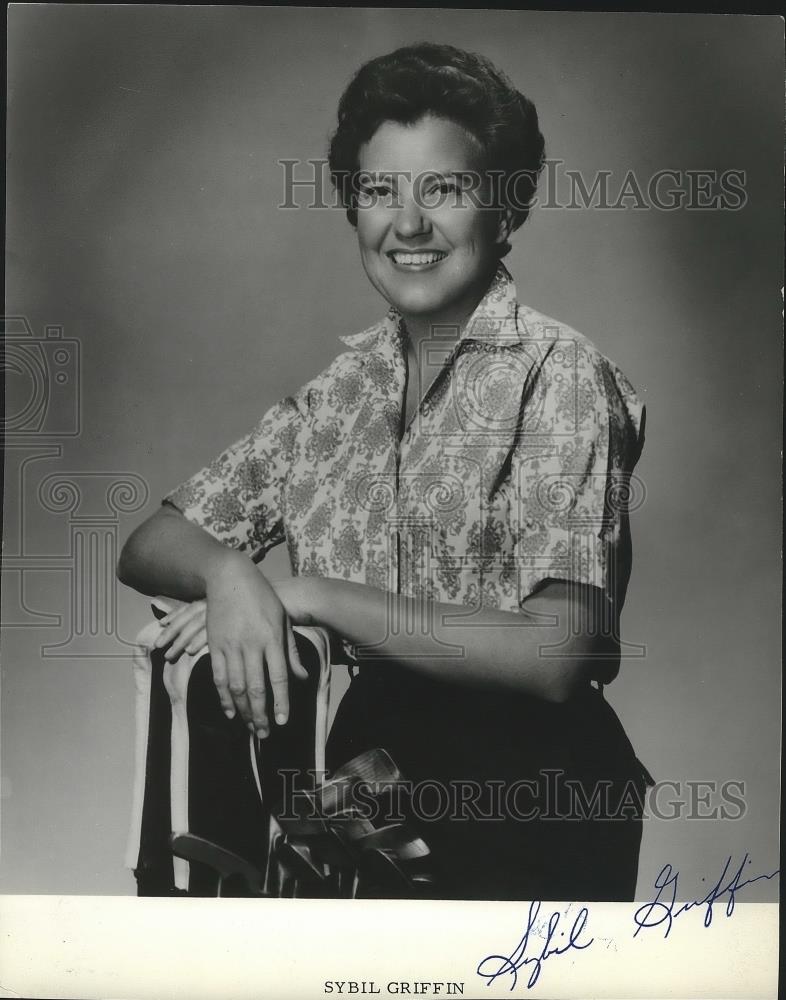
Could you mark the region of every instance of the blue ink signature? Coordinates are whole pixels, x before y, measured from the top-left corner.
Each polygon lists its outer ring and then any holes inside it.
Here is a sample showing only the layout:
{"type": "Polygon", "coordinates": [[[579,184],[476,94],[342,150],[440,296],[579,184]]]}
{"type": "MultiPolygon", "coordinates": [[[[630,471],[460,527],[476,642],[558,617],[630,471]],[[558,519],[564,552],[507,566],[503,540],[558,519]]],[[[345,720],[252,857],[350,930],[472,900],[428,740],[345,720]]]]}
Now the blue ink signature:
{"type": "Polygon", "coordinates": [[[742,881],[743,869],[751,863],[747,851],[741,863],[725,885],[723,885],[732,864],[732,855],[727,858],[720,876],[704,897],[676,906],[679,871],[675,871],[671,864],[664,865],[655,880],[654,887],[657,891],[655,898],[637,909],[634,915],[634,920],[637,926],[633,936],[637,936],[640,930],[659,926],[665,924],[664,938],[668,938],[674,919],[683,913],[696,907],[705,906],[704,927],[710,927],[713,917],[713,904],[723,896],[728,895],[725,910],[727,918],[732,915],[735,905],[735,893],[744,887],[758,881],[771,879],[779,875],[779,868],[770,874],[762,874],[742,881]]]}
{"type": "Polygon", "coordinates": [[[591,938],[581,943],[579,939],[588,922],[588,910],[585,906],[579,910],[569,931],[557,930],[563,914],[557,911],[553,912],[544,927],[537,927],[541,901],[532,901],[530,905],[525,932],[510,956],[490,955],[480,961],[476,971],[479,976],[486,979],[486,986],[490,985],[500,976],[507,975],[511,976],[510,990],[514,989],[518,981],[518,970],[527,964],[533,966],[526,984],[528,989],[533,987],[540,977],[543,963],[552,956],[564,954],[572,949],[583,950],[589,947],[595,939],[591,938]],[[545,942],[539,953],[525,956],[532,932],[536,934],[545,932],[545,942]],[[567,942],[560,945],[555,944],[555,937],[565,938],[567,933],[567,942]]]}

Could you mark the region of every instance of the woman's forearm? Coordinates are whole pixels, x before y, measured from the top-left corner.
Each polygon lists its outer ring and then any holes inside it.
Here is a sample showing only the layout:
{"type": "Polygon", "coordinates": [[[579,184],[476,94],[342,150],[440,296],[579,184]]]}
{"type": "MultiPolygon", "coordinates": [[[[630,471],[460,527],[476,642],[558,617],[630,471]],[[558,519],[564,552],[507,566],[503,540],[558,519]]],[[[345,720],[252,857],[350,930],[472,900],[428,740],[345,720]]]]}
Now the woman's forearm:
{"type": "Polygon", "coordinates": [[[186,602],[206,597],[209,581],[240,560],[251,564],[246,556],[220,543],[207,532],[190,522],[180,512],[170,507],[164,506],[132,533],[122,550],[117,569],[117,577],[125,584],[148,596],[167,596],[186,602]]]}
{"type": "Polygon", "coordinates": [[[445,679],[448,672],[452,683],[504,687],[551,701],[565,701],[591,678],[608,672],[619,650],[610,627],[599,628],[597,601],[590,588],[578,588],[556,583],[547,585],[541,593],[530,598],[520,612],[421,601],[343,580],[313,578],[311,600],[315,621],[336,631],[354,645],[360,663],[384,666],[391,663],[429,677],[445,679]]]}

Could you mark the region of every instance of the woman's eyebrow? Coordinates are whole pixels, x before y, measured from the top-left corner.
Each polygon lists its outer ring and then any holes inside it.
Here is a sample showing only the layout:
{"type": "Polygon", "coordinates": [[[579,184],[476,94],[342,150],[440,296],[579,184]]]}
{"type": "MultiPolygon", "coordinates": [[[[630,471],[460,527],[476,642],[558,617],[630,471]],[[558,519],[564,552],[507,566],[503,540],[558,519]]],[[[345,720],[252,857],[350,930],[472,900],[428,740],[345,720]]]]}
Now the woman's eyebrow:
{"type": "Polygon", "coordinates": [[[429,179],[446,179],[450,178],[458,180],[462,182],[475,176],[477,172],[470,170],[453,170],[447,169],[445,170],[436,170],[424,172],[421,177],[429,179]]]}
{"type": "Polygon", "coordinates": [[[358,172],[361,181],[368,183],[390,182],[395,183],[402,177],[409,179],[409,172],[405,171],[387,171],[381,170],[377,171],[365,169],[358,172]]]}
{"type": "Polygon", "coordinates": [[[477,171],[469,170],[454,170],[448,169],[423,171],[413,176],[412,171],[401,170],[397,171],[373,170],[360,170],[361,177],[374,181],[391,181],[395,182],[402,178],[407,180],[414,179],[424,180],[454,178],[460,180],[470,179],[477,175],[477,171]]]}
{"type": "Polygon", "coordinates": [[[411,177],[411,171],[402,170],[372,169],[364,168],[359,171],[361,175],[372,177],[376,179],[396,179],[402,177],[411,177]]]}

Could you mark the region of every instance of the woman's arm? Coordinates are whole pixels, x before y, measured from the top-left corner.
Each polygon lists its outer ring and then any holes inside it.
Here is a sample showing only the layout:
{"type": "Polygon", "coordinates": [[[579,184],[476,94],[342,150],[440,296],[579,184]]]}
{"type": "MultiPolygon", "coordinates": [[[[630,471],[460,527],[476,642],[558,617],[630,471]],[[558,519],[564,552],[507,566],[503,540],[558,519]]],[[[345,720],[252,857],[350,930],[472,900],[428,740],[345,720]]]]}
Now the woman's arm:
{"type": "Polygon", "coordinates": [[[358,648],[358,660],[385,669],[391,661],[428,677],[445,678],[448,671],[451,682],[501,687],[555,702],[567,700],[592,678],[608,683],[616,675],[619,663],[619,646],[606,599],[598,588],[552,580],[524,602],[520,612],[505,612],[486,607],[473,610],[466,606],[413,600],[365,585],[337,579],[303,578],[272,583],[290,614],[332,628],[358,648]]]}
{"type": "Polygon", "coordinates": [[[118,579],[144,594],[168,596],[187,601],[206,598],[206,630],[214,677],[224,712],[231,718],[237,709],[248,727],[264,738],[269,733],[265,672],[270,680],[276,723],[285,724],[289,715],[288,670],[306,678],[306,671],[300,663],[288,615],[274,590],[247,555],[221,544],[206,531],[190,522],[175,508],[164,506],[132,533],[122,551],[117,568],[118,579]]]}
{"type": "Polygon", "coordinates": [[[250,562],[243,554],[220,543],[206,531],[191,522],[172,506],[164,504],[132,533],[122,549],[117,568],[118,579],[124,584],[148,596],[165,596],[184,601],[192,601],[206,596],[209,581],[233,563],[250,562]]]}
{"type": "MultiPolygon", "coordinates": [[[[605,596],[595,587],[552,580],[525,601],[520,613],[442,603],[424,603],[362,584],[332,578],[298,577],[269,581],[293,623],[329,627],[357,647],[358,660],[387,669],[390,665],[461,684],[500,687],[556,702],[565,701],[591,678],[609,684],[619,669],[618,631],[605,596]]],[[[176,659],[184,649],[191,654],[206,644],[206,602],[200,601],[163,619],[162,644],[168,644],[167,658],[176,659]]]]}

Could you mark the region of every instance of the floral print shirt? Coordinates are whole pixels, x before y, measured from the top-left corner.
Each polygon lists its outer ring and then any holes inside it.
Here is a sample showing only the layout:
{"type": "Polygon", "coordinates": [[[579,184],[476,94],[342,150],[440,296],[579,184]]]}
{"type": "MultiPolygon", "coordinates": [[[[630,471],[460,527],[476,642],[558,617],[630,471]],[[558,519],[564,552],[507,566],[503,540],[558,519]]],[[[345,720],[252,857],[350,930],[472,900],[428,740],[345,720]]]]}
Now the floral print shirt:
{"type": "Polygon", "coordinates": [[[571,580],[594,585],[621,609],[630,571],[629,511],[642,497],[632,472],[643,445],[643,408],[627,378],[581,334],[517,302],[515,285],[503,263],[463,331],[439,327],[420,349],[429,384],[418,387],[414,372],[409,387],[421,400],[407,428],[401,426],[408,373],[406,336],[400,315],[392,307],[384,319],[361,333],[339,338],[348,349],[298,391],[271,406],[253,430],[164,498],[197,525],[258,561],[272,546],[287,543],[293,574],[343,578],[420,599],[514,610],[547,579],[571,580]]]}

